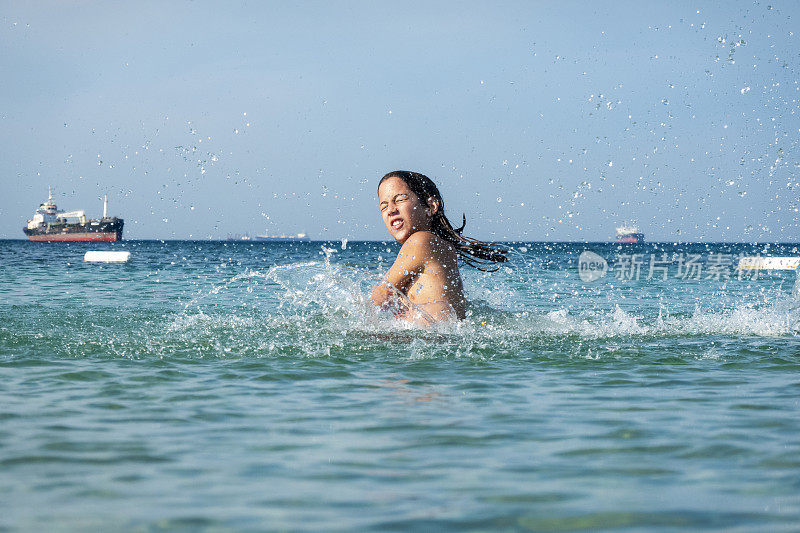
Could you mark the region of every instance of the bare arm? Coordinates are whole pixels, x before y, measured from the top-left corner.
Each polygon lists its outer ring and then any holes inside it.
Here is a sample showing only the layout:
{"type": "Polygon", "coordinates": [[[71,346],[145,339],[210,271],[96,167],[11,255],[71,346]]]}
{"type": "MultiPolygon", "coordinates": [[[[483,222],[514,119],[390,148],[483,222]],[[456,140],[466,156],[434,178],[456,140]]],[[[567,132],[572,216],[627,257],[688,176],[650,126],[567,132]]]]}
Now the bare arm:
{"type": "Polygon", "coordinates": [[[388,271],[381,282],[372,289],[371,299],[375,305],[382,307],[392,302],[395,295],[394,289],[405,292],[417,276],[422,273],[426,262],[431,253],[429,236],[424,232],[417,232],[410,236],[401,248],[394,263],[388,271]]]}

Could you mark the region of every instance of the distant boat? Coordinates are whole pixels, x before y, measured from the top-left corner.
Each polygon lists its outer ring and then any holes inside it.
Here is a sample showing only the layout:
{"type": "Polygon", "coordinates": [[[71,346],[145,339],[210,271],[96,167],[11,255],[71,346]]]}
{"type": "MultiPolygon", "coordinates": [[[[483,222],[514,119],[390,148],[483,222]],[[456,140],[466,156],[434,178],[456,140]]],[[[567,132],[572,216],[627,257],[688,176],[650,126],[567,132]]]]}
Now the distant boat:
{"type": "Polygon", "coordinates": [[[225,239],[228,241],[248,241],[252,240],[252,239],[249,234],[228,234],[227,238],[225,239]]]}
{"type": "Polygon", "coordinates": [[[293,235],[256,235],[253,240],[264,242],[305,242],[310,241],[310,237],[309,237],[304,233],[300,233],[293,235]]]}
{"type": "Polygon", "coordinates": [[[124,220],[116,217],[108,217],[107,212],[107,196],[104,197],[103,215],[102,219],[87,219],[84,210],[68,211],[58,211],[53,199],[51,189],[48,188],[49,195],[47,201],[41,204],[23,230],[30,241],[122,241],[122,235],[124,220]]]}
{"type": "Polygon", "coordinates": [[[616,228],[616,243],[644,243],[644,236],[637,227],[624,225],[616,228]]]}

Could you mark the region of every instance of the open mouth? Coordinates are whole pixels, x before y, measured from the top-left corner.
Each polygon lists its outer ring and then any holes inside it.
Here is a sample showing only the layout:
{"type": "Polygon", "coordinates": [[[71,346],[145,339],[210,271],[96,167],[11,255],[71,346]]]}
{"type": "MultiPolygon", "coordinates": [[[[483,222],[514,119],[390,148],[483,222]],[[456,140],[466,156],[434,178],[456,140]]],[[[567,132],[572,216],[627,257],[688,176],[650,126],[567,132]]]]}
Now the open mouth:
{"type": "Polygon", "coordinates": [[[397,219],[393,221],[392,220],[391,225],[392,229],[397,230],[401,229],[403,227],[404,223],[402,219],[397,219]]]}

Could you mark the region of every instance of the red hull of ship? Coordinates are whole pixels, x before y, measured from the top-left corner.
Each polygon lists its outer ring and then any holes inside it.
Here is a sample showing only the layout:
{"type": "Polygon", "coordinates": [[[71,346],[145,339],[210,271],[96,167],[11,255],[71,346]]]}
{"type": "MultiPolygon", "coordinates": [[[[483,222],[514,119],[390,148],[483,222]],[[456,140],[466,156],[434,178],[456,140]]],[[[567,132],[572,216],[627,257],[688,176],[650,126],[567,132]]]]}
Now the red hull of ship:
{"type": "Polygon", "coordinates": [[[640,239],[633,237],[626,237],[622,238],[617,238],[616,242],[619,243],[637,243],[641,242],[640,239]]]}
{"type": "Polygon", "coordinates": [[[101,233],[90,233],[75,233],[53,234],[29,235],[28,237],[30,241],[57,241],[61,242],[66,241],[117,241],[117,235],[115,232],[101,233]]]}

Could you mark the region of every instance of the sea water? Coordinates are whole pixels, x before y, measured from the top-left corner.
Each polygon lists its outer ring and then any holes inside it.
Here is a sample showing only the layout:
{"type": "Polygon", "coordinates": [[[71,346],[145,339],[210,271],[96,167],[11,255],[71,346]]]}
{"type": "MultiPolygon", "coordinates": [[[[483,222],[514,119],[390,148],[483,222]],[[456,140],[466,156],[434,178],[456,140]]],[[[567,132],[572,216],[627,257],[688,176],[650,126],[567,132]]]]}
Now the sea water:
{"type": "Polygon", "coordinates": [[[800,526],[800,308],[794,272],[739,272],[735,267],[739,255],[800,256],[799,245],[512,243],[509,264],[492,273],[461,269],[470,303],[467,319],[422,330],[371,307],[368,291],[398,252],[395,243],[128,242],[101,244],[0,241],[0,530],[537,530],[797,530],[800,526]],[[89,264],[81,261],[88,249],[129,250],[133,258],[127,264],[89,264]],[[578,269],[581,252],[597,253],[608,265],[595,280],[583,281],[578,269]]]}

